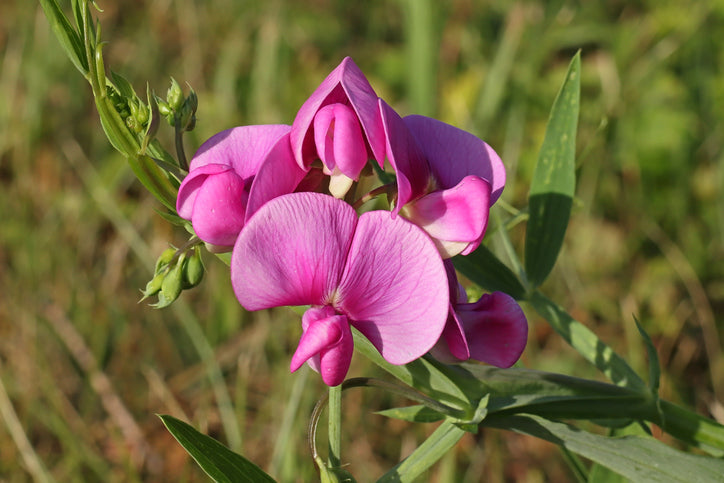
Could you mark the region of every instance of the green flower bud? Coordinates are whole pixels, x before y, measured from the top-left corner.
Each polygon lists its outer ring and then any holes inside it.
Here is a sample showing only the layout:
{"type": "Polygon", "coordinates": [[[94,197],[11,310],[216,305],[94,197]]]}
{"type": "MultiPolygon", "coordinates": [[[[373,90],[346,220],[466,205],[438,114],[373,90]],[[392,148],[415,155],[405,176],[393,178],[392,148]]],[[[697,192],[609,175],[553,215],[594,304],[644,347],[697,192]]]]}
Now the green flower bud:
{"type": "Polygon", "coordinates": [[[198,285],[202,281],[204,273],[204,266],[202,261],[200,247],[195,247],[191,256],[187,258],[183,268],[184,274],[184,288],[192,288],[198,285]]]}
{"type": "Polygon", "coordinates": [[[191,89],[189,96],[186,98],[180,111],[180,125],[184,131],[190,131],[194,129],[196,122],[195,114],[198,106],[198,98],[194,90],[191,89]]]}
{"type": "Polygon", "coordinates": [[[184,101],[184,97],[183,92],[180,86],[177,81],[173,78],[171,78],[171,85],[167,92],[167,96],[166,100],[169,106],[172,110],[177,111],[181,109],[183,105],[184,101]]]}
{"type": "Polygon", "coordinates": [[[142,291],[143,297],[139,302],[144,300],[151,296],[155,295],[160,292],[164,278],[165,278],[165,273],[164,272],[158,273],[147,283],[145,290],[142,291]]]}
{"type": "Polygon", "coordinates": [[[159,112],[163,117],[173,116],[173,112],[169,105],[166,101],[162,99],[157,96],[154,96],[158,105],[159,112]]]}
{"type": "Polygon", "coordinates": [[[177,299],[183,289],[183,266],[185,259],[185,255],[182,255],[176,264],[171,270],[167,272],[163,280],[159,297],[159,302],[154,306],[157,308],[162,308],[168,305],[177,299]]]}
{"type": "Polygon", "coordinates": [[[156,261],[155,272],[157,274],[166,269],[168,265],[176,254],[177,249],[172,247],[165,250],[162,253],[156,261]]]}

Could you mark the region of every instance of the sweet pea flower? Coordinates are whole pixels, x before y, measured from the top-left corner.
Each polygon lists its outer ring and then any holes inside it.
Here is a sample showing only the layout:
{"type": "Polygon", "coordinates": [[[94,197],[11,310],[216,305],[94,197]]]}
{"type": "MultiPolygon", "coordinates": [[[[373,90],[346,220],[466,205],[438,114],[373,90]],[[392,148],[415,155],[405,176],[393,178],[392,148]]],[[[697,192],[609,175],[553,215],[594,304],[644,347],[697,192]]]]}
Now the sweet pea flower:
{"type": "Polygon", "coordinates": [[[343,201],[320,193],[298,192],[275,198],[263,205],[247,222],[236,241],[231,260],[232,287],[241,305],[250,311],[280,306],[311,306],[302,317],[303,333],[289,368],[294,372],[306,361],[319,372],[327,385],[335,386],[341,383],[348,372],[353,350],[351,326],[359,330],[377,349],[385,360],[393,364],[405,364],[427,353],[438,340],[445,326],[449,307],[449,293],[444,265],[432,241],[421,229],[400,217],[393,218],[385,211],[367,212],[358,217],[353,208],[343,201]]]}
{"type": "MultiPolygon", "coordinates": [[[[415,140],[427,165],[417,169],[429,169],[431,178],[428,191],[424,196],[418,197],[401,207],[401,214],[421,227],[432,237],[445,259],[458,254],[468,255],[479,246],[486,230],[490,206],[499,198],[505,183],[505,171],[501,159],[490,146],[472,134],[437,120],[423,116],[413,115],[404,118],[404,123],[415,140]]],[[[418,161],[412,163],[419,166],[418,161]]]]}
{"type": "Polygon", "coordinates": [[[450,303],[448,319],[441,338],[431,352],[433,356],[444,362],[459,362],[472,359],[490,364],[498,367],[507,368],[511,366],[518,360],[526,345],[528,329],[526,318],[521,308],[513,298],[502,292],[484,293],[476,303],[467,303],[467,295],[458,282],[452,262],[446,260],[445,265],[448,276],[450,295],[450,303]]]}
{"type": "Polygon", "coordinates": [[[279,195],[293,192],[306,173],[294,161],[289,142],[290,125],[257,125],[237,127],[223,131],[213,136],[200,147],[191,161],[189,173],[180,186],[177,201],[177,212],[182,218],[190,220],[198,237],[214,247],[216,251],[229,250],[234,244],[239,233],[249,217],[265,202],[279,195]]]}
{"type": "Polygon", "coordinates": [[[295,159],[301,168],[307,170],[315,160],[320,159],[327,175],[331,175],[330,190],[337,197],[342,198],[353,182],[358,180],[361,172],[371,157],[383,166],[385,154],[385,135],[377,103],[378,97],[362,72],[350,57],[346,57],[327,77],[301,107],[293,121],[290,139],[295,159]]]}

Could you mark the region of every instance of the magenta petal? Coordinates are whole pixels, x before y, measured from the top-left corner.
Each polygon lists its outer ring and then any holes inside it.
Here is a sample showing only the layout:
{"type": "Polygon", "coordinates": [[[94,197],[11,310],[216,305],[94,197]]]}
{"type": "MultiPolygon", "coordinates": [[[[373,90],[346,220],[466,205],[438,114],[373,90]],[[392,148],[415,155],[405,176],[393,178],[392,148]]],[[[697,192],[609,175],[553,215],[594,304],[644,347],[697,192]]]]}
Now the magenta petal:
{"type": "Polygon", "coordinates": [[[491,197],[491,205],[497,200],[502,192],[505,184],[505,169],[500,158],[490,146],[472,134],[437,120],[423,116],[412,115],[404,118],[404,122],[408,127],[419,144],[425,156],[440,187],[444,189],[452,187],[459,183],[465,176],[472,175],[478,176],[489,182],[492,190],[491,197]]]}
{"type": "Polygon", "coordinates": [[[421,150],[400,116],[380,98],[379,106],[387,139],[387,157],[396,174],[398,194],[394,212],[398,213],[402,206],[426,193],[429,187],[431,175],[428,164],[421,150]]]}
{"type": "Polygon", "coordinates": [[[323,106],[316,115],[314,121],[314,136],[318,155],[325,166],[331,171],[336,167],[349,178],[357,180],[368,159],[367,152],[359,122],[354,111],[344,104],[336,103],[323,106]]]}
{"type": "Polygon", "coordinates": [[[244,225],[247,196],[243,179],[236,174],[231,168],[223,172],[208,176],[201,186],[196,190],[196,195],[193,204],[193,210],[191,219],[194,230],[200,239],[210,244],[222,246],[233,246],[239,233],[244,225]]]}
{"type": "Polygon", "coordinates": [[[457,306],[456,310],[463,327],[470,351],[470,358],[500,367],[510,367],[516,362],[522,353],[527,341],[528,325],[523,311],[513,298],[503,292],[494,292],[482,296],[478,302],[471,304],[461,304],[457,306]]]}
{"type": "Polygon", "coordinates": [[[351,58],[347,57],[334,69],[300,108],[292,125],[291,142],[295,158],[302,168],[307,169],[309,165],[316,157],[315,145],[312,126],[316,113],[323,107],[329,104],[338,103],[350,105],[356,114],[366,138],[370,150],[369,154],[382,165],[384,161],[385,151],[385,140],[377,105],[377,96],[362,72],[351,58]]]}
{"type": "Polygon", "coordinates": [[[457,185],[449,189],[432,192],[406,205],[403,209],[403,215],[422,228],[435,240],[436,244],[446,258],[462,252],[466,254],[478,247],[484,235],[488,220],[490,196],[490,185],[484,180],[476,176],[466,176],[457,185]],[[445,242],[463,242],[469,244],[451,243],[445,242]]]}
{"type": "Polygon", "coordinates": [[[349,369],[353,352],[353,339],[347,318],[343,315],[337,315],[330,306],[310,308],[303,316],[303,334],[300,340],[299,345],[292,358],[289,369],[294,372],[305,362],[310,362],[310,366],[321,374],[324,382],[331,387],[342,383],[349,369]]]}
{"type": "Polygon", "coordinates": [[[374,345],[387,361],[394,364],[405,364],[427,353],[439,338],[447,320],[449,298],[447,277],[440,256],[430,238],[416,226],[400,217],[391,218],[389,212],[373,211],[361,214],[350,250],[346,268],[338,289],[337,308],[347,314],[351,324],[361,331],[374,345]]]}
{"type": "Polygon", "coordinates": [[[461,322],[459,320],[452,306],[450,306],[450,312],[444,329],[441,338],[431,351],[431,353],[434,357],[443,362],[450,363],[465,361],[470,358],[470,353],[461,322]]]}
{"type": "Polygon", "coordinates": [[[241,305],[250,310],[290,305],[326,305],[338,284],[344,269],[346,258],[355,228],[356,215],[351,206],[330,196],[317,193],[292,193],[275,198],[263,205],[248,221],[238,238],[233,250],[231,261],[231,278],[234,291],[241,305]]]}
{"type": "Polygon", "coordinates": [[[203,143],[194,156],[189,167],[191,172],[203,165],[210,164],[223,164],[233,167],[237,174],[246,180],[257,172],[259,166],[271,148],[276,145],[280,138],[290,131],[290,125],[253,125],[233,128],[221,132],[213,136],[203,143]]]}
{"type": "Polygon", "coordinates": [[[307,173],[298,166],[294,159],[289,142],[289,135],[285,133],[269,151],[260,165],[251,185],[246,215],[247,220],[264,204],[275,197],[294,192],[307,173]]]}
{"type": "Polygon", "coordinates": [[[193,207],[199,190],[210,175],[215,175],[232,169],[230,166],[221,164],[207,164],[196,169],[187,176],[184,179],[179,188],[176,206],[178,214],[184,219],[191,220],[193,212],[193,207]]]}

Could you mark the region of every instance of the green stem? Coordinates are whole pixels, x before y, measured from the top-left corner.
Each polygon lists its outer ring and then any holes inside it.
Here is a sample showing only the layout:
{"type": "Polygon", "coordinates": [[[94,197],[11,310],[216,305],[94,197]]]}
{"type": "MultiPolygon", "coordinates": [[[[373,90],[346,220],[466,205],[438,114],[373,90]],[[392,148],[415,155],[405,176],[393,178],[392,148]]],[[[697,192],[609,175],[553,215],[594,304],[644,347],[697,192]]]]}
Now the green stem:
{"type": "Polygon", "coordinates": [[[328,463],[331,468],[341,467],[341,402],[342,384],[329,387],[328,423],[329,454],[328,459],[328,463]]]}
{"type": "Polygon", "coordinates": [[[668,401],[662,400],[659,403],[659,420],[651,420],[667,433],[685,442],[700,448],[717,457],[724,457],[724,427],[716,422],[695,413],[668,401]]]}

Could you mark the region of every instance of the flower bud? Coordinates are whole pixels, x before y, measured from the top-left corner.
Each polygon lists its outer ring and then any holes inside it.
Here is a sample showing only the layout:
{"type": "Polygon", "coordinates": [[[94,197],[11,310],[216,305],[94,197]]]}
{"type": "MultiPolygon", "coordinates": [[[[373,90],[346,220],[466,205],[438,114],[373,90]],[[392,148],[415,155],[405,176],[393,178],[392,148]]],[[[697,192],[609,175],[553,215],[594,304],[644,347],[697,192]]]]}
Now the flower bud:
{"type": "Polygon", "coordinates": [[[171,78],[171,85],[167,92],[167,96],[166,100],[169,106],[172,110],[176,111],[180,110],[183,105],[184,101],[184,97],[183,92],[180,86],[177,81],[173,78],[171,78]]]}
{"type": "Polygon", "coordinates": [[[176,253],[176,248],[170,247],[162,252],[162,253],[156,261],[155,272],[157,274],[165,269],[172,260],[176,253]]]}
{"type": "Polygon", "coordinates": [[[161,286],[158,303],[152,306],[158,308],[162,308],[167,306],[177,299],[183,289],[183,267],[185,260],[185,255],[181,255],[175,266],[165,274],[161,286]]]}
{"type": "Polygon", "coordinates": [[[183,288],[186,289],[192,288],[196,286],[202,281],[204,273],[204,268],[200,249],[197,245],[193,250],[191,256],[186,259],[183,267],[184,281],[183,288]]]}

